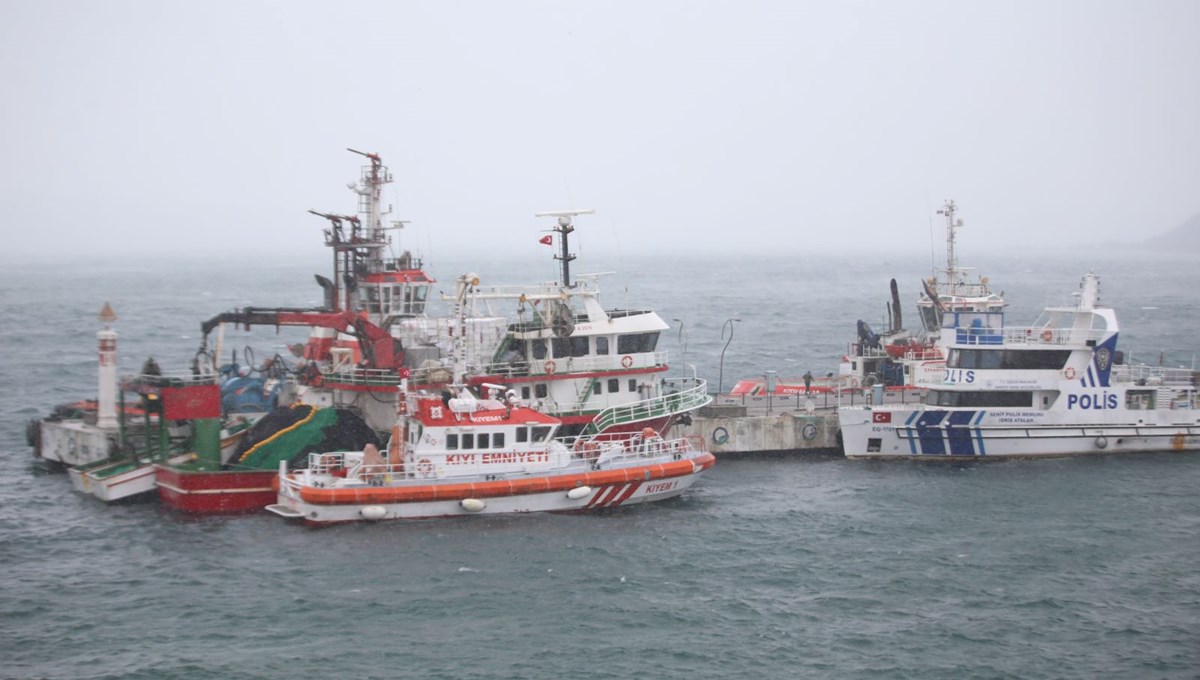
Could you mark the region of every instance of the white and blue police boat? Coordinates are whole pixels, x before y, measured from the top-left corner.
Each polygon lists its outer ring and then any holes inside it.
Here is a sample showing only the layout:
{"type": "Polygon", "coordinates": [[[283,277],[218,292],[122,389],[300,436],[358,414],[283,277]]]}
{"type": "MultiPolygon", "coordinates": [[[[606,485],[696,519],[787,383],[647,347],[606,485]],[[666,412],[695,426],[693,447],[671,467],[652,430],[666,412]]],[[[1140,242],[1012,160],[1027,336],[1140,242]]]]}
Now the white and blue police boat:
{"type": "Polygon", "coordinates": [[[1074,305],[1048,306],[1032,326],[1005,326],[1003,310],[948,311],[943,319],[942,339],[948,353],[943,379],[930,387],[922,404],[841,407],[839,418],[845,456],[852,458],[1027,458],[1121,452],[1178,451],[1200,449],[1200,402],[1196,370],[1127,364],[1117,346],[1119,327],[1114,310],[1101,305],[1099,277],[1091,272],[1083,277],[1074,305]]]}

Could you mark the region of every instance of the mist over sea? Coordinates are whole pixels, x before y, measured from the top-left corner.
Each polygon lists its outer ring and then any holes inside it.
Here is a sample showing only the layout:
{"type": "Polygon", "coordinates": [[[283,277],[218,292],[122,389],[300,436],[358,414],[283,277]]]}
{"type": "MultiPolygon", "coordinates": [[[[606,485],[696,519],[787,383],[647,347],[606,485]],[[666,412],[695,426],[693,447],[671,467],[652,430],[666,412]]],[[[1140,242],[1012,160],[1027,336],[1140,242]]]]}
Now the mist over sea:
{"type": "MultiPolygon", "coordinates": [[[[0,270],[0,423],[0,678],[1114,678],[1196,678],[1200,670],[1200,452],[972,464],[847,461],[837,457],[723,460],[682,499],[598,514],[489,517],[306,529],[267,515],[224,518],[182,518],[151,502],[109,506],[72,492],[67,476],[39,470],[24,439],[25,423],[62,403],[96,395],[96,315],[106,300],[116,309],[120,371],[133,372],[151,354],[166,369],[185,366],[200,344],[200,321],[238,306],[317,306],[321,293],[311,274],[329,275],[327,258],[278,261],[266,253],[229,259],[11,264],[0,270]]],[[[571,272],[614,272],[600,282],[605,307],[651,307],[672,325],[658,345],[670,352],[673,373],[693,369],[715,389],[771,369],[784,376],[835,371],[860,318],[881,330],[893,276],[911,326],[921,278],[930,275],[930,258],[678,256],[661,253],[596,259],[581,253],[571,272]]],[[[1194,257],[1087,252],[963,256],[1008,297],[1010,323],[1030,324],[1044,304],[1067,302],[1087,270],[1100,274],[1102,302],[1116,308],[1122,326],[1119,347],[1135,361],[1192,367],[1200,348],[1194,257]]],[[[427,268],[447,293],[460,273],[475,272],[488,285],[553,280],[558,271],[548,250],[492,263],[435,261],[427,268]]],[[[225,349],[253,346],[258,360],[304,338],[300,329],[227,331],[225,349]]]]}

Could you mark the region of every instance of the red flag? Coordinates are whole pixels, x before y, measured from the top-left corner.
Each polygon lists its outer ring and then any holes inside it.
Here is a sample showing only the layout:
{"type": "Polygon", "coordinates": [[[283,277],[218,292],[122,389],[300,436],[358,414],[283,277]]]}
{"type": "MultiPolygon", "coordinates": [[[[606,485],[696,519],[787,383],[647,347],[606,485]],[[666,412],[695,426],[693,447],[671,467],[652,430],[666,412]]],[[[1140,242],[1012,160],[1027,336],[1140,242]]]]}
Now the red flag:
{"type": "Polygon", "coordinates": [[[890,423],[892,420],[892,413],[888,411],[884,411],[880,412],[872,412],[872,423],[890,423]]]}
{"type": "Polygon", "coordinates": [[[539,243],[546,245],[552,245],[553,240],[552,235],[547,235],[539,239],[539,243]]]}
{"type": "Polygon", "coordinates": [[[215,385],[194,385],[183,387],[163,387],[161,393],[164,412],[164,417],[169,420],[182,420],[204,418],[216,418],[220,416],[221,397],[219,387],[215,385]]]}

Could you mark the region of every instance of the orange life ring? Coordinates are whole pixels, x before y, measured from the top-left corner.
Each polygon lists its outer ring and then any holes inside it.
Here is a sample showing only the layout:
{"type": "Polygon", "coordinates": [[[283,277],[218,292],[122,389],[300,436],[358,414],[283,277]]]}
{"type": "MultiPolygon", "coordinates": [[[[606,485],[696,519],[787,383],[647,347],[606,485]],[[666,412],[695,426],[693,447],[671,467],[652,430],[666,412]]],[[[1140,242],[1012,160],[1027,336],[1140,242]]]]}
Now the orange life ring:
{"type": "Polygon", "coordinates": [[[1047,329],[1041,333],[1041,339],[1045,342],[1051,342],[1054,336],[1051,330],[1047,329]]]}
{"type": "Polygon", "coordinates": [[[630,355],[626,355],[621,358],[621,365],[627,369],[631,367],[633,363],[633,359],[630,355]]]}
{"type": "Polygon", "coordinates": [[[552,374],[555,372],[556,366],[555,362],[552,360],[547,360],[544,365],[544,372],[547,374],[552,374]]]}
{"type": "Polygon", "coordinates": [[[1066,379],[1069,380],[1073,379],[1077,373],[1073,367],[1067,367],[1063,370],[1063,374],[1066,379]]]}

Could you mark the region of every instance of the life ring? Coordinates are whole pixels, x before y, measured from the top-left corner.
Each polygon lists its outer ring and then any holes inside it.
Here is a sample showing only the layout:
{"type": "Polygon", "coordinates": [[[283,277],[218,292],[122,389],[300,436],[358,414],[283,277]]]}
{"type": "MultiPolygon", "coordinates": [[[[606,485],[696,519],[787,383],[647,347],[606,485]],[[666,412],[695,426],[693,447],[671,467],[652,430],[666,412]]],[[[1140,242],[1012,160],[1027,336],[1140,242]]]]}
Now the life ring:
{"type": "Polygon", "coordinates": [[[1066,367],[1063,371],[1064,378],[1068,380],[1072,380],[1076,375],[1076,370],[1072,367],[1066,367]]]}
{"type": "Polygon", "coordinates": [[[713,442],[719,445],[727,443],[729,439],[729,432],[723,427],[718,427],[713,430],[712,437],[713,442]]]}
{"type": "Polygon", "coordinates": [[[621,365],[627,369],[631,367],[633,363],[633,359],[630,355],[626,355],[621,358],[621,365]]]}
{"type": "Polygon", "coordinates": [[[434,472],[434,466],[430,459],[426,458],[421,458],[417,464],[417,470],[419,475],[423,478],[429,478],[433,476],[434,472]]]}
{"type": "Polygon", "coordinates": [[[817,434],[817,427],[813,423],[809,422],[802,427],[802,436],[805,440],[810,441],[816,438],[817,434]]]}
{"type": "Polygon", "coordinates": [[[1054,336],[1050,329],[1045,329],[1041,335],[1041,339],[1045,342],[1051,342],[1054,336]]]}
{"type": "Polygon", "coordinates": [[[552,374],[555,372],[556,366],[555,362],[552,360],[547,360],[544,364],[544,372],[547,374],[552,374]]]}

